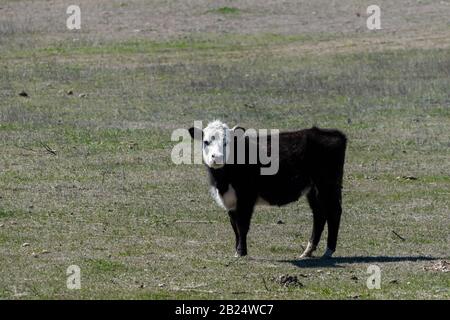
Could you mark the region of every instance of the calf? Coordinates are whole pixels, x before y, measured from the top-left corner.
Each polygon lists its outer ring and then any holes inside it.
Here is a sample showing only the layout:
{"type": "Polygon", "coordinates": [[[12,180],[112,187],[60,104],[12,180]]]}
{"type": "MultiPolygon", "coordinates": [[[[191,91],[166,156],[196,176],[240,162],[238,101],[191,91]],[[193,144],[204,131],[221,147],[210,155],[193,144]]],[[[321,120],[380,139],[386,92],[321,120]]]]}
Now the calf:
{"type": "Polygon", "coordinates": [[[211,122],[204,130],[193,127],[188,130],[193,139],[201,139],[203,144],[202,153],[209,175],[212,193],[219,205],[228,211],[231,224],[235,234],[236,256],[245,256],[247,252],[247,236],[253,211],[256,205],[263,204],[281,206],[298,200],[302,194],[306,195],[313,214],[313,224],[312,233],[306,248],[300,257],[310,257],[319,243],[325,224],[328,224],[327,248],[323,257],[327,258],[331,257],[336,248],[341,212],[341,193],[346,144],[346,136],[338,130],[313,128],[267,136],[265,146],[261,144],[261,136],[254,139],[244,133],[242,128],[230,128],[219,120],[211,122]],[[251,162],[246,154],[244,163],[237,163],[236,158],[241,149],[237,150],[238,143],[231,143],[233,149],[226,151],[233,139],[233,142],[243,141],[247,154],[252,143],[256,143],[257,148],[265,148],[272,161],[278,160],[278,171],[271,175],[262,175],[260,169],[266,166],[258,157],[256,162],[251,162]],[[273,146],[278,141],[278,154],[275,154],[273,146]],[[230,157],[235,160],[229,162],[230,157]]]}

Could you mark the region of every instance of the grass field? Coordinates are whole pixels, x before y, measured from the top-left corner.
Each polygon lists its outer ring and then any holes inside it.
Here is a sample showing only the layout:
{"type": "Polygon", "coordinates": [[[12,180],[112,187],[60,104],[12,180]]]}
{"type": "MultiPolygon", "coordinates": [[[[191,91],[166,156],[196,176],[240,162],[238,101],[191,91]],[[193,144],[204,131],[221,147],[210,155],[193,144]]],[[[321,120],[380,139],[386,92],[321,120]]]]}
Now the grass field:
{"type": "Polygon", "coordinates": [[[428,269],[450,257],[450,1],[378,1],[382,11],[382,30],[368,31],[366,25],[368,1],[342,1],[331,6],[325,1],[296,1],[272,2],[250,1],[181,1],[81,1],[82,29],[70,32],[65,26],[67,1],[0,1],[0,299],[146,299],[217,298],[240,299],[450,299],[450,273],[428,269]],[[342,129],[349,137],[343,200],[343,219],[334,260],[297,260],[311,233],[312,217],[306,200],[281,208],[257,208],[249,236],[249,257],[234,259],[234,236],[226,213],[209,197],[205,168],[200,165],[176,165],[171,162],[172,130],[191,127],[195,119],[206,122],[217,118],[249,128],[298,129],[315,125],[342,129]],[[81,267],[81,290],[70,290],[66,286],[66,268],[72,264],[81,267]],[[369,290],[366,285],[368,265],[381,267],[381,289],[369,290]],[[273,280],[283,275],[297,276],[303,286],[285,287],[273,280]]]}

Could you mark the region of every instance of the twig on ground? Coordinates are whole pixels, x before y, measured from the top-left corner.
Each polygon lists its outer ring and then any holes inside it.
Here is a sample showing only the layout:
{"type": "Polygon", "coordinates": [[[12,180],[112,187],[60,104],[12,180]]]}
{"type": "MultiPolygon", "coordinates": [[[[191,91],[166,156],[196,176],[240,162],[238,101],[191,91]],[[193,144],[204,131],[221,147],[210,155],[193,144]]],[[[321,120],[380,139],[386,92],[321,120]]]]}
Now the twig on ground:
{"type": "Polygon", "coordinates": [[[397,237],[403,241],[407,240],[405,238],[401,236],[393,230],[392,229],[392,233],[397,236],[397,237]]]}
{"type": "Polygon", "coordinates": [[[270,291],[267,285],[264,277],[262,277],[262,279],[264,286],[267,291],[270,291]]]}
{"type": "Polygon", "coordinates": [[[173,287],[175,288],[170,288],[170,290],[177,291],[189,291],[201,293],[217,293],[217,291],[210,290],[206,290],[191,288],[183,288],[173,287]]]}
{"type": "Polygon", "coordinates": [[[40,142],[41,146],[45,148],[45,149],[48,153],[56,156],[56,150],[55,150],[51,148],[46,144],[42,142],[40,142]]]}
{"type": "Polygon", "coordinates": [[[37,151],[27,147],[23,146],[17,146],[18,148],[29,151],[33,152],[37,152],[37,151]]]}

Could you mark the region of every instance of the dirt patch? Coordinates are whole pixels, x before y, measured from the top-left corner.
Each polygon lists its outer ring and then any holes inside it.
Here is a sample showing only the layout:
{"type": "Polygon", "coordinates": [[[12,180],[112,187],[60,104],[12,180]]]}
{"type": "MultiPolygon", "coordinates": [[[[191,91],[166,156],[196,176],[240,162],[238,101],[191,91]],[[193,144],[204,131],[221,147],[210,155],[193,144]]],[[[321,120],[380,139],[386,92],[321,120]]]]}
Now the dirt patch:
{"type": "Polygon", "coordinates": [[[441,260],[435,263],[430,266],[426,266],[425,265],[424,270],[429,271],[446,272],[450,272],[450,262],[443,260],[441,260]]]}
{"type": "Polygon", "coordinates": [[[282,286],[287,287],[303,287],[303,285],[299,280],[297,276],[290,275],[286,274],[287,275],[282,275],[278,277],[273,278],[272,280],[276,283],[282,286]]]}

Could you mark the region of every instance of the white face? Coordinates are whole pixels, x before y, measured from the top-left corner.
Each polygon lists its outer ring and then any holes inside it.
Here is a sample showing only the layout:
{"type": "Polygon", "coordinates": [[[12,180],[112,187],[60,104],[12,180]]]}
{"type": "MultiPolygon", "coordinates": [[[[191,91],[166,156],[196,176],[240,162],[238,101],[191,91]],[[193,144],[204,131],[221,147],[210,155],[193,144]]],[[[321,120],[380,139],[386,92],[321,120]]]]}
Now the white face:
{"type": "Polygon", "coordinates": [[[222,123],[219,121],[214,121],[207,126],[203,131],[203,158],[205,163],[208,167],[216,169],[224,166],[227,152],[226,151],[227,147],[230,137],[230,130],[227,125],[222,123]]]}

